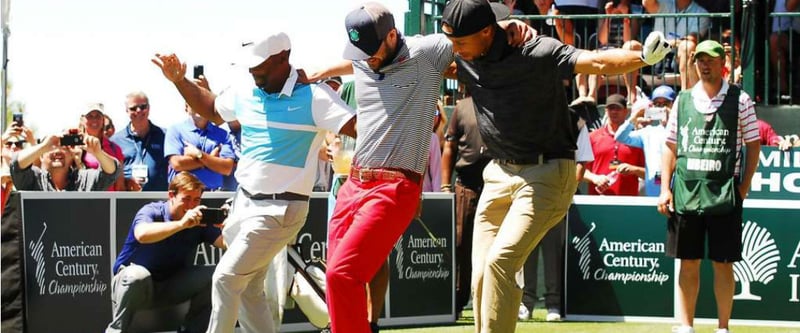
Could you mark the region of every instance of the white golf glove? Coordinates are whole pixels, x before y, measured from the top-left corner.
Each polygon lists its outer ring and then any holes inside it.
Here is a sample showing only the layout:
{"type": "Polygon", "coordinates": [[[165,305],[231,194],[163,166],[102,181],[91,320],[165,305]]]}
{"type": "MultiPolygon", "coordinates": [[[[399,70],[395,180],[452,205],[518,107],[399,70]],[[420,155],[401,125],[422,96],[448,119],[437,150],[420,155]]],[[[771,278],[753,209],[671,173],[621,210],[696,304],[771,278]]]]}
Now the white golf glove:
{"type": "Polygon", "coordinates": [[[661,31],[653,31],[647,37],[643,46],[641,57],[643,61],[649,65],[654,65],[660,61],[671,51],[671,47],[669,41],[668,42],[661,31]]]}

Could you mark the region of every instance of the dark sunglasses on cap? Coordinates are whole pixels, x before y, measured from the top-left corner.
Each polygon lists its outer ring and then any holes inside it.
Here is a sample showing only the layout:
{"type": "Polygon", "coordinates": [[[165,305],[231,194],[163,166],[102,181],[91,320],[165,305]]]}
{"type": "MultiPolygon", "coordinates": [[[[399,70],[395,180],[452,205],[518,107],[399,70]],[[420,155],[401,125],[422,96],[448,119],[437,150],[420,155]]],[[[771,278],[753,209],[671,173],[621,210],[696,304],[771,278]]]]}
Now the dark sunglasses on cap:
{"type": "Polygon", "coordinates": [[[145,104],[147,103],[143,104],[140,104],[129,107],[128,110],[132,112],[145,110],[149,108],[149,104],[145,104]]]}
{"type": "Polygon", "coordinates": [[[16,141],[14,142],[6,142],[5,145],[7,148],[11,148],[12,146],[16,146],[16,148],[22,148],[24,143],[23,141],[16,141]]]}

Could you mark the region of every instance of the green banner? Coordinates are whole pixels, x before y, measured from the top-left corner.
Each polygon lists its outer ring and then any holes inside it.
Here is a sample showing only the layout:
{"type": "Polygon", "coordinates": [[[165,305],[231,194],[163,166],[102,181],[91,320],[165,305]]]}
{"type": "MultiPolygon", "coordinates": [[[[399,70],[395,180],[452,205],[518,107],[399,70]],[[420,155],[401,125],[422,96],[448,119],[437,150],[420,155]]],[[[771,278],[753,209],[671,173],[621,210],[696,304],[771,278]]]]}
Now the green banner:
{"type": "MultiPolygon", "coordinates": [[[[596,197],[588,199],[602,198],[591,203],[573,205],[568,215],[568,224],[566,262],[566,316],[626,316],[671,317],[673,312],[673,282],[674,261],[664,256],[665,246],[665,224],[654,207],[641,200],[636,204],[617,205],[609,203],[608,197],[596,197]]],[[[614,198],[629,201],[641,198],[614,198]]]]}
{"type": "Polygon", "coordinates": [[[794,149],[787,151],[780,151],[776,147],[762,146],[759,161],[759,166],[752,180],[751,189],[748,198],[753,199],[771,199],[794,200],[800,200],[800,150],[794,149]]]}

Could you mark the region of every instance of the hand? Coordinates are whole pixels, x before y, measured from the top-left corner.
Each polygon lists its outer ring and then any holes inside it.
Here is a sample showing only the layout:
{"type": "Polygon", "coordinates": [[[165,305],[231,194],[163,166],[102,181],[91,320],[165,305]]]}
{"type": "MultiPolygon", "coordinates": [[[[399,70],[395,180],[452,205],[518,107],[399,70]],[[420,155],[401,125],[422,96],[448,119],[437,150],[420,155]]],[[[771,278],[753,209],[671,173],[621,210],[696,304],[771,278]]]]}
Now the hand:
{"type": "Polygon", "coordinates": [[[17,136],[21,133],[22,133],[24,127],[20,126],[15,122],[11,122],[2,135],[2,141],[5,142],[13,136],[17,136]]]}
{"type": "Polygon", "coordinates": [[[609,178],[605,175],[597,175],[592,182],[595,186],[595,191],[596,189],[598,193],[602,193],[606,191],[609,187],[610,186],[610,182],[609,178]]]}
{"type": "Polygon", "coordinates": [[[86,150],[90,153],[96,156],[102,152],[102,147],[100,142],[98,138],[88,135],[84,135],[84,143],[86,146],[86,150]]]}
{"type": "Polygon", "coordinates": [[[159,54],[155,54],[154,58],[150,60],[155,64],[161,69],[164,76],[169,80],[174,83],[176,83],[184,79],[186,72],[187,67],[185,63],[180,62],[180,60],[175,54],[163,55],[159,54]]]}
{"type": "Polygon", "coordinates": [[[658,63],[669,53],[672,47],[660,31],[653,31],[648,36],[644,43],[641,58],[646,64],[651,65],[658,63]]]}
{"type": "Polygon", "coordinates": [[[636,171],[634,166],[627,163],[622,163],[617,166],[617,167],[616,171],[620,174],[625,175],[632,174],[636,171]]]}
{"type": "Polygon", "coordinates": [[[61,136],[51,135],[49,135],[49,136],[42,141],[42,142],[46,142],[49,146],[60,146],[60,142],[61,136]]]}
{"type": "Polygon", "coordinates": [[[215,157],[219,157],[220,155],[221,145],[218,145],[208,154],[215,157]]]}
{"type": "Polygon", "coordinates": [[[743,183],[738,185],[737,189],[739,192],[740,196],[742,199],[742,200],[746,199],[747,196],[749,191],[750,184],[745,184],[743,183]]]}
{"type": "Polygon", "coordinates": [[[657,208],[659,213],[668,217],[671,217],[674,211],[673,200],[673,196],[672,192],[668,190],[664,191],[662,190],[658,200],[657,208]]]}
{"type": "Polygon", "coordinates": [[[788,151],[792,146],[792,144],[790,140],[782,139],[778,144],[778,149],[782,151],[788,151]]]}
{"type": "Polygon", "coordinates": [[[615,9],[614,5],[612,1],[610,1],[606,3],[604,7],[606,15],[607,14],[614,14],[615,10],[615,9]]]}
{"type": "Polygon", "coordinates": [[[129,178],[125,178],[124,180],[125,184],[125,188],[127,191],[138,192],[142,190],[142,186],[138,183],[136,179],[129,178]]]}
{"type": "Polygon", "coordinates": [[[184,141],[184,144],[183,155],[186,156],[190,157],[195,158],[197,155],[203,153],[198,148],[193,145],[189,143],[184,141]]]}
{"type": "Polygon", "coordinates": [[[537,31],[520,20],[513,19],[499,22],[498,23],[506,32],[508,44],[514,47],[520,47],[537,36],[537,31]]]}
{"type": "Polygon", "coordinates": [[[190,209],[185,212],[183,216],[180,220],[180,223],[183,228],[191,228],[195,227],[200,224],[200,222],[202,219],[202,214],[200,210],[206,208],[203,204],[196,207],[191,209],[190,209]]]}

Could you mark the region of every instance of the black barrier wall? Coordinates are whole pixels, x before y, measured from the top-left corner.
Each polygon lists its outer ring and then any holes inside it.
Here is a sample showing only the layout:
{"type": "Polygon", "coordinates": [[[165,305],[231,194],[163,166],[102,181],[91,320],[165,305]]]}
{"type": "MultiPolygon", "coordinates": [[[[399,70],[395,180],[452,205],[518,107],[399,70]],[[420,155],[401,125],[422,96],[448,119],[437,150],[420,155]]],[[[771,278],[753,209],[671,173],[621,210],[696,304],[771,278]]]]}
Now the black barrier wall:
{"type": "MultiPolygon", "coordinates": [[[[21,196],[23,237],[25,319],[26,333],[69,333],[102,332],[111,318],[110,289],[111,269],[128,233],[134,215],[144,204],[166,198],[166,193],[66,193],[24,192],[21,196]]],[[[422,218],[430,233],[417,221],[413,222],[390,256],[391,279],[386,304],[381,321],[382,326],[454,322],[453,235],[453,199],[447,194],[426,194],[422,218]],[[422,292],[430,300],[421,305],[414,296],[422,292]]],[[[316,193],[312,196],[307,223],[297,236],[305,257],[325,257],[327,226],[327,194],[316,193]]],[[[185,305],[137,313],[131,332],[159,332],[176,331],[186,310],[185,305]]],[[[312,327],[298,309],[286,309],[281,332],[312,331],[312,327]]],[[[186,258],[192,265],[214,267],[222,254],[222,250],[200,245],[191,258],[186,258]]],[[[232,193],[206,193],[202,204],[218,207],[232,193]]]]}

